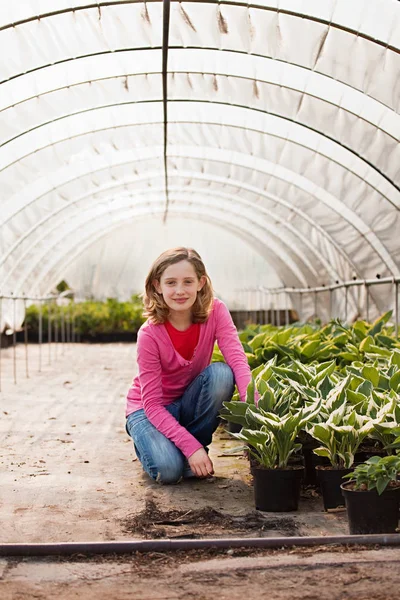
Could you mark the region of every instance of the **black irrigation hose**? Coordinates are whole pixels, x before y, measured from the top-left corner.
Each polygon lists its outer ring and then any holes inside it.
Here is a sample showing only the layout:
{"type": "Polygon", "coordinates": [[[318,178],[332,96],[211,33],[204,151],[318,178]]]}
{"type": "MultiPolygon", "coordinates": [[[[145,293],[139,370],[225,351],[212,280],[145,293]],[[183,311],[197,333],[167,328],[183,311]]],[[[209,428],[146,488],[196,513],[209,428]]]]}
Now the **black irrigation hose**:
{"type": "Polygon", "coordinates": [[[168,539],[162,540],[156,539],[144,540],[97,542],[32,543],[16,543],[0,544],[0,556],[40,557],[45,556],[71,556],[75,554],[126,554],[136,552],[171,551],[179,550],[208,549],[216,548],[223,549],[228,549],[241,547],[246,548],[260,548],[271,549],[308,546],[349,545],[355,546],[376,545],[391,547],[400,545],[400,534],[375,534],[373,535],[360,535],[292,537],[260,538],[215,538],[194,540],[190,539],[168,539]]]}

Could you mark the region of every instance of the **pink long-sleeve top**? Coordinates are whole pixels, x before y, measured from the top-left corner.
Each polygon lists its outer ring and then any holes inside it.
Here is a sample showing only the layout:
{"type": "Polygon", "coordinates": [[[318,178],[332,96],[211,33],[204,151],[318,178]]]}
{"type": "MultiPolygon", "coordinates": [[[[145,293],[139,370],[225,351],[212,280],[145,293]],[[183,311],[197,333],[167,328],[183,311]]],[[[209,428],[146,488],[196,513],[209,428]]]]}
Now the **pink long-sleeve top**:
{"type": "Polygon", "coordinates": [[[214,299],[212,310],[207,321],[200,325],[199,340],[191,360],[184,359],[175,349],[164,325],[146,321],[139,330],[137,341],[137,352],[138,374],[134,379],[127,396],[126,416],[142,408],[151,423],[177,446],[187,458],[202,447],[201,443],[182,426],[178,422],[164,407],[181,397],[188,386],[210,363],[216,340],[226,362],[232,369],[241,400],[245,400],[247,387],[251,377],[251,372],[234,324],[226,305],[218,299],[214,299]]]}

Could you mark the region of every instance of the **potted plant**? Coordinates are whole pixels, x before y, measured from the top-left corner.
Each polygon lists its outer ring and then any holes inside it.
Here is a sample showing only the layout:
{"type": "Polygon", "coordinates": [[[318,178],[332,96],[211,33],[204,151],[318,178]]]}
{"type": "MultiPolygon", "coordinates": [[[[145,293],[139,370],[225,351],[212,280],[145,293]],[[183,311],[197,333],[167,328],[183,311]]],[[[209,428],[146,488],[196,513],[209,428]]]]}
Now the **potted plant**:
{"type": "Polygon", "coordinates": [[[352,473],[344,477],[350,481],[340,485],[345,501],[348,517],[350,534],[368,534],[391,533],[396,532],[398,525],[400,497],[400,482],[397,477],[400,470],[400,456],[391,455],[380,458],[376,456],[370,457],[366,462],[356,466],[352,473]]]}
{"type": "Polygon", "coordinates": [[[300,486],[304,473],[304,466],[300,464],[290,464],[290,458],[302,448],[297,439],[298,434],[305,424],[313,419],[320,409],[320,399],[308,406],[281,416],[264,410],[258,405],[248,405],[246,412],[246,419],[258,425],[258,429],[243,428],[241,432],[232,435],[246,444],[253,462],[252,472],[254,480],[255,509],[266,511],[288,511],[297,510],[300,492],[300,486]]]}
{"type": "Polygon", "coordinates": [[[314,425],[309,429],[309,433],[323,445],[312,451],[318,456],[329,458],[330,465],[320,465],[316,466],[317,475],[323,497],[324,509],[328,510],[343,505],[343,499],[340,488],[344,476],[353,470],[354,456],[359,446],[373,428],[373,421],[365,416],[359,415],[353,409],[350,413],[346,413],[346,407],[345,404],[332,412],[325,423],[321,423],[314,425]]]}
{"type": "MultiPolygon", "coordinates": [[[[240,401],[237,388],[230,402],[225,402],[220,412],[220,416],[228,423],[227,427],[228,433],[239,433],[243,426],[249,426],[257,428],[257,425],[248,414],[246,418],[247,406],[257,404],[266,409],[271,405],[267,402],[273,392],[266,380],[269,379],[272,373],[271,367],[276,364],[276,356],[265,364],[259,366],[252,370],[252,379],[248,386],[245,402],[240,401]]],[[[213,360],[218,361],[219,353],[214,348],[213,360]]]]}

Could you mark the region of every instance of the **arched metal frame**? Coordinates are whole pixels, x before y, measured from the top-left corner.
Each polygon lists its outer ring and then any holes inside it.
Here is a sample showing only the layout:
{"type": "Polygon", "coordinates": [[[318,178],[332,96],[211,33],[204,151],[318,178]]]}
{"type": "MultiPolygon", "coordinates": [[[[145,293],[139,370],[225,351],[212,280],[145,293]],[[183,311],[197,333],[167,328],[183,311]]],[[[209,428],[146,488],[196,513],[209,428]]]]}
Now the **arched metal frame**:
{"type": "MultiPolygon", "coordinates": [[[[55,257],[51,263],[35,278],[34,293],[39,288],[40,282],[57,280],[60,271],[64,270],[86,247],[104,235],[126,223],[131,219],[139,220],[143,218],[147,218],[150,214],[157,217],[162,217],[164,210],[163,202],[150,211],[145,205],[140,213],[137,206],[128,208],[126,212],[117,209],[115,219],[110,223],[110,212],[99,215],[100,224],[92,233],[86,232],[85,237],[86,243],[73,253],[75,243],[68,238],[70,243],[69,252],[62,256],[55,257]],[[103,222],[108,223],[103,227],[103,222]]],[[[262,255],[269,256],[268,251],[276,246],[275,240],[269,239],[266,246],[265,238],[255,230],[250,237],[248,230],[244,230],[241,215],[237,215],[237,224],[230,219],[229,225],[225,222],[224,215],[220,208],[216,212],[223,214],[212,213],[207,215],[199,214],[196,207],[190,212],[186,206],[180,207],[176,211],[176,205],[172,202],[171,209],[173,215],[190,219],[200,218],[218,224],[231,231],[247,242],[262,255]]],[[[293,261],[288,256],[282,255],[285,260],[281,260],[278,254],[273,254],[274,260],[278,263],[277,267],[286,279],[294,278],[299,284],[304,278],[293,261]]],[[[79,228],[83,228],[92,220],[88,219],[85,224],[81,224],[79,228]]],[[[256,229],[259,224],[253,220],[253,224],[256,229]]]]}
{"type": "MultiPolygon", "coordinates": [[[[87,209],[80,212],[80,219],[78,224],[69,219],[62,236],[56,235],[39,255],[35,255],[35,261],[25,266],[25,271],[18,273],[18,279],[14,284],[19,293],[26,288],[26,280],[30,277],[32,281],[29,286],[39,284],[43,277],[36,272],[37,266],[44,267],[46,257],[50,262],[67,259],[71,250],[70,243],[75,244],[75,238],[70,236],[79,230],[82,240],[86,237],[85,229],[88,229],[90,236],[90,229],[97,218],[107,220],[116,213],[126,213],[127,207],[121,202],[109,202],[102,205],[97,205],[95,209],[87,209]],[[55,245],[64,244],[65,252],[60,256],[53,252],[55,245]]],[[[305,283],[305,279],[292,257],[300,254],[299,249],[293,246],[286,248],[281,244],[280,232],[275,232],[273,227],[269,227],[269,237],[265,241],[265,232],[269,225],[258,222],[256,213],[248,215],[237,209],[230,210],[230,222],[234,217],[241,223],[236,226],[235,231],[246,235],[249,240],[252,234],[257,241],[263,241],[265,247],[264,252],[269,249],[274,257],[279,256],[282,263],[282,257],[286,258],[285,262],[293,273],[297,281],[305,283]],[[256,235],[256,230],[261,230],[262,235],[256,235]]],[[[196,217],[203,220],[215,218],[220,222],[220,213],[226,214],[223,205],[213,206],[211,202],[206,203],[202,197],[196,203],[196,217]],[[199,209],[205,207],[209,210],[200,213],[199,209]]],[[[135,217],[135,211],[141,216],[140,208],[145,213],[159,214],[160,201],[143,200],[140,195],[135,202],[129,196],[127,200],[131,215],[135,217]]],[[[188,202],[180,202],[181,207],[186,207],[188,215],[192,214],[192,210],[188,202]]],[[[173,196],[172,206],[178,205],[173,196]]],[[[157,190],[146,193],[153,193],[157,194],[157,190]]],[[[180,206],[180,214],[184,212],[180,206]]],[[[309,262],[305,256],[304,261],[309,262]]]]}
{"type": "MultiPolygon", "coordinates": [[[[263,215],[267,215],[285,228],[292,232],[295,239],[299,238],[300,242],[308,248],[311,257],[315,254],[315,259],[321,261],[327,274],[334,280],[338,278],[339,274],[333,267],[320,253],[318,249],[311,244],[308,238],[295,229],[281,217],[273,213],[259,204],[253,204],[233,194],[223,193],[215,191],[211,192],[203,188],[195,188],[191,183],[190,190],[184,190],[184,193],[192,194],[196,192],[201,196],[212,196],[216,198],[227,198],[234,203],[238,202],[239,206],[244,206],[263,215]]],[[[0,267],[15,252],[19,245],[45,224],[54,220],[65,210],[74,207],[78,213],[82,208],[80,204],[93,198],[98,199],[101,192],[106,192],[106,197],[101,197],[102,201],[108,201],[113,198],[113,194],[117,193],[118,200],[129,194],[129,180],[122,183],[112,184],[94,194],[91,192],[62,206],[48,215],[22,236],[17,241],[8,251],[0,262],[0,267]],[[116,189],[121,187],[123,191],[120,196],[116,189]]],[[[35,237],[7,272],[2,284],[6,284],[8,279],[33,252],[36,245],[40,245],[59,225],[57,221],[51,227],[44,230],[39,237],[35,237]]],[[[196,175],[179,171],[179,178],[190,178],[191,182],[217,181],[215,177],[196,175]]],[[[144,191],[150,192],[148,188],[140,189],[134,189],[131,195],[138,198],[142,197],[144,191]]],[[[140,180],[144,184],[156,174],[149,172],[146,176],[138,178],[136,182],[140,180]]],[[[325,230],[320,230],[321,235],[338,250],[331,239],[326,236],[325,230]]],[[[260,194],[258,190],[252,190],[259,196],[268,198],[269,194],[260,194]]],[[[276,197],[271,197],[272,201],[279,204],[283,201],[276,197]]],[[[309,222],[306,216],[297,211],[300,217],[309,222]]],[[[349,271],[355,271],[354,266],[349,263],[349,271]]],[[[182,189],[178,187],[171,188],[175,193],[182,189]]],[[[250,187],[242,184],[237,188],[245,189],[250,187]]],[[[308,260],[305,255],[302,259],[306,265],[308,260]]],[[[236,187],[235,182],[231,180],[231,186],[236,187]]],[[[267,229],[275,229],[271,224],[267,229]]],[[[152,188],[153,194],[158,191],[152,188]]],[[[343,255],[343,259],[347,260],[347,256],[343,255]]],[[[312,273],[313,268],[309,266],[312,273]]]]}
{"type": "MultiPolygon", "coordinates": [[[[237,153],[231,153],[230,157],[231,159],[230,164],[243,164],[244,167],[247,159],[247,168],[252,170],[253,172],[257,171],[258,163],[260,163],[259,171],[264,174],[268,173],[272,177],[284,177],[284,170],[281,168],[277,169],[274,165],[270,165],[265,161],[260,161],[256,159],[238,155],[237,153]]],[[[379,252],[378,240],[373,241],[373,233],[368,231],[354,213],[350,212],[347,218],[348,226],[359,228],[360,233],[368,240],[368,234],[372,239],[372,246],[379,252]]],[[[313,195],[314,198],[326,203],[333,209],[334,199],[321,190],[319,192],[314,186],[313,195]]],[[[252,186],[247,186],[238,181],[236,182],[229,179],[229,185],[236,185],[238,188],[250,190],[252,186]]],[[[298,177],[291,185],[297,185],[304,190],[306,182],[300,186],[302,178],[298,177]]],[[[346,211],[339,203],[337,211],[342,217],[346,217],[346,211]]],[[[116,165],[121,160],[123,165],[123,158],[117,153],[113,159],[116,165]]],[[[100,172],[94,170],[92,165],[92,170],[86,172],[86,166],[80,176],[85,176],[89,173],[100,172]]],[[[379,254],[382,261],[390,261],[390,257],[386,252],[386,255],[379,254]]],[[[56,176],[61,190],[62,189],[63,179],[61,174],[56,176]]],[[[265,194],[260,193],[258,189],[253,186],[252,193],[261,197],[265,194]]],[[[28,204],[27,199],[29,196],[29,190],[25,190],[25,200],[27,206],[28,204]]],[[[106,169],[115,164],[109,159],[106,169]]],[[[18,202],[15,202],[12,208],[17,212],[18,202]]],[[[34,202],[43,195],[37,195],[32,197],[34,202]]],[[[201,177],[197,175],[188,173],[188,177],[201,177]]],[[[51,188],[52,184],[44,180],[44,183],[51,188]]],[[[208,177],[210,181],[216,178],[209,175],[204,177],[208,177]]],[[[195,148],[191,156],[197,156],[195,148]]],[[[78,201],[76,198],[71,201],[72,204],[78,201]]],[[[100,163],[104,162],[101,156],[99,158],[100,163]]],[[[147,150],[148,153],[151,157],[151,150],[147,150]]],[[[190,156],[187,150],[185,156],[190,156]]],[[[151,173],[152,178],[157,174],[151,173]]],[[[66,177],[68,181],[68,172],[66,172],[66,177]]],[[[125,164],[130,164],[129,159],[125,164]]],[[[175,157],[171,154],[171,159],[175,157]]],[[[278,201],[274,197],[274,202],[278,201]]],[[[96,192],[92,194],[95,197],[96,192]]],[[[215,156],[214,162],[217,160],[215,156]]],[[[141,151],[142,155],[145,153],[141,151]]]]}
{"type": "MultiPolygon", "coordinates": [[[[274,200],[282,213],[276,216],[278,223],[283,223],[285,209],[291,210],[301,222],[312,224],[314,233],[327,241],[326,255],[344,258],[345,270],[339,273],[317,250],[313,252],[313,241],[308,241],[305,235],[288,224],[286,230],[291,232],[291,238],[286,241],[289,251],[296,239],[309,249],[308,257],[298,255],[300,272],[308,273],[307,260],[313,261],[315,271],[321,259],[331,277],[344,277],[351,270],[362,277],[368,265],[382,263],[386,274],[399,275],[398,256],[393,248],[398,235],[400,198],[399,189],[399,173],[394,166],[396,160],[389,161],[383,152],[374,157],[374,144],[363,144],[364,149],[360,154],[355,137],[353,147],[343,142],[339,135],[332,135],[323,129],[315,129],[298,115],[305,102],[325,103],[355,122],[353,126],[369,128],[381,136],[380,143],[398,153],[400,122],[397,112],[399,94],[395,94],[396,84],[384,86],[380,85],[393,71],[394,62],[400,55],[396,34],[400,31],[398,6],[389,0],[376,3],[386,7],[385,18],[377,25],[374,11],[365,7],[362,2],[352,9],[342,0],[322,4],[312,0],[302,7],[302,12],[293,10],[293,3],[288,1],[248,3],[227,1],[215,2],[163,2],[163,15],[158,1],[143,3],[136,0],[118,2],[99,2],[91,5],[80,2],[56,11],[46,12],[51,3],[42,2],[43,15],[31,15],[28,3],[18,9],[11,7],[0,11],[0,39],[10,40],[21,31],[32,31],[39,26],[51,33],[53,24],[64,15],[81,14],[86,16],[83,28],[93,28],[92,38],[84,41],[81,47],[98,46],[97,52],[83,54],[58,48],[52,64],[37,64],[18,71],[12,60],[7,66],[8,74],[3,81],[4,89],[17,90],[16,81],[35,76],[63,65],[78,65],[93,58],[113,56],[108,66],[115,61],[114,57],[129,52],[152,54],[162,59],[159,71],[145,72],[146,77],[161,78],[162,85],[155,96],[141,99],[147,108],[156,102],[158,115],[163,118],[155,120],[163,131],[163,152],[149,148],[149,155],[158,159],[160,167],[158,174],[164,181],[165,219],[171,206],[169,197],[170,191],[177,195],[180,190],[169,182],[179,182],[171,166],[174,161],[180,165],[183,176],[197,182],[202,180],[202,172],[193,167],[205,167],[204,179],[216,187],[209,191],[221,203],[233,194],[217,189],[217,177],[213,171],[224,165],[225,172],[219,183],[229,189],[237,188],[252,196],[252,200],[243,199],[237,206],[248,206],[249,210],[271,215],[270,208],[259,203],[274,200]],[[169,141],[170,131],[178,121],[175,117],[184,109],[201,117],[191,123],[204,128],[212,120],[204,118],[203,114],[220,114],[218,107],[233,116],[232,108],[242,116],[242,131],[249,134],[254,128],[248,121],[247,113],[261,113],[264,123],[269,123],[270,131],[262,131],[266,138],[283,141],[284,146],[296,150],[300,162],[296,168],[289,169],[269,162],[259,155],[246,161],[244,152],[240,153],[226,145],[218,151],[208,148],[201,152],[183,142],[181,156],[169,141]],[[351,39],[358,41],[354,52],[362,52],[361,48],[385,54],[387,70],[374,81],[372,76],[364,80],[361,88],[359,75],[343,72],[341,77],[335,75],[335,68],[327,63],[326,55],[329,51],[329,45],[336,35],[347,42],[351,39]],[[352,183],[355,194],[365,194],[368,201],[368,222],[362,213],[361,200],[355,199],[354,209],[336,196],[319,187],[313,179],[301,176],[301,160],[305,160],[300,147],[304,147],[316,157],[325,156],[328,174],[333,163],[348,173],[342,180],[352,183]],[[310,29],[312,41],[318,43],[313,54],[305,41],[298,57],[292,56],[287,48],[272,47],[272,41],[268,40],[268,53],[259,53],[261,41],[257,38],[257,25],[254,20],[255,14],[266,25],[281,27],[283,39],[290,28],[301,19],[310,29]],[[238,84],[254,87],[253,104],[234,103],[230,98],[180,97],[179,90],[172,89],[177,82],[188,77],[200,79],[217,86],[229,80],[232,90],[238,84]],[[369,253],[376,256],[377,260],[373,261],[365,250],[363,261],[359,262],[360,248],[349,253],[344,240],[316,218],[309,206],[298,206],[291,200],[295,189],[307,197],[318,199],[319,207],[326,206],[329,214],[334,210],[338,225],[342,221],[359,236],[360,243],[369,242],[369,253]],[[259,107],[257,94],[264,85],[269,90],[278,90],[282,95],[295,94],[299,105],[295,114],[275,114],[266,107],[259,107]],[[136,48],[118,47],[119,37],[113,29],[115,16],[122,14],[138,15],[140,22],[133,22],[137,31],[142,25],[136,48]],[[219,53],[238,56],[237,64],[232,63],[228,72],[211,68],[213,57],[219,53]],[[384,211],[388,219],[395,217],[392,239],[384,219],[374,227],[379,210],[384,211]],[[190,53],[193,57],[195,52],[202,53],[203,70],[191,68],[190,53]],[[250,169],[263,174],[257,185],[249,185],[245,180],[250,169]],[[289,74],[307,72],[308,76],[290,86],[289,74]],[[196,10],[201,5],[203,17],[216,17],[208,29],[196,10]],[[259,77],[257,60],[263,66],[268,65],[270,77],[259,77]],[[280,193],[274,193],[260,185],[262,181],[274,182],[280,193]],[[245,15],[247,21],[242,40],[238,38],[238,32],[245,15]],[[247,76],[244,70],[252,56],[254,71],[247,76]],[[239,176],[233,181],[227,167],[230,163],[239,176]],[[327,82],[320,97],[316,92],[322,81],[327,82]],[[182,67],[182,47],[189,53],[185,55],[186,64],[182,67]],[[96,38],[95,14],[101,27],[96,38]],[[302,127],[309,133],[295,137],[302,127]],[[353,185],[357,178],[363,183],[358,189],[353,185]],[[140,42],[146,38],[150,44],[141,47],[140,42]],[[281,185],[286,186],[287,193],[282,196],[281,185]],[[274,69],[277,64],[281,70],[281,77],[274,69]],[[7,20],[7,14],[20,17],[7,20]],[[158,27],[163,17],[164,28],[158,27]],[[216,42],[214,46],[208,44],[212,39],[216,42]]],[[[8,196],[8,207],[15,206],[9,229],[7,224],[7,205],[3,206],[3,229],[10,251],[4,253],[3,262],[27,243],[28,249],[42,243],[47,231],[43,226],[48,221],[49,229],[56,227],[50,221],[63,211],[65,207],[42,209],[46,202],[52,203],[51,192],[39,192],[41,181],[24,186],[24,194],[8,196]],[[14,235],[17,214],[27,219],[33,208],[37,214],[36,221],[20,221],[24,224],[30,223],[20,237],[14,235]],[[41,227],[43,231],[43,238],[34,235],[41,227]]],[[[29,151],[25,156],[13,154],[13,141],[31,142],[31,156],[38,156],[39,148],[34,138],[39,128],[48,129],[55,148],[61,141],[56,124],[60,125],[59,117],[55,117],[48,126],[40,122],[32,129],[27,118],[18,135],[7,136],[7,130],[0,149],[0,177],[7,176],[12,162],[16,167],[28,162],[29,151]]],[[[40,98],[47,101],[56,91],[67,90],[71,96],[71,88],[65,81],[57,81],[44,92],[39,88],[31,100],[11,94],[10,111],[21,110],[40,98]]],[[[68,112],[60,117],[70,134],[63,139],[72,139],[96,131],[91,122],[85,131],[74,128],[74,115],[68,112]]],[[[106,109],[93,104],[87,107],[88,114],[104,115],[108,110],[112,122],[115,111],[128,105],[113,101],[106,109]]],[[[93,89],[98,82],[119,77],[129,86],[141,74],[125,72],[108,78],[101,77],[93,78],[93,89]]],[[[84,79],[75,68],[70,71],[73,87],[85,86],[84,79]]],[[[59,169],[53,173],[56,184],[52,184],[55,190],[61,190],[66,181],[57,178],[62,174],[59,169]]],[[[67,196],[66,204],[79,206],[79,194],[67,196]]],[[[112,180],[111,170],[117,163],[106,157],[104,170],[108,169],[112,180]]],[[[94,160],[86,175],[99,173],[98,162],[94,160]]],[[[233,131],[236,117],[224,123],[225,131],[233,131]]],[[[3,103],[0,115],[7,119],[7,107],[3,103]]],[[[96,198],[95,185],[86,196],[96,198]]],[[[129,178],[123,178],[119,186],[129,185],[129,178]]],[[[84,182],[85,175],[80,173],[76,179],[84,182]]],[[[60,261],[67,249],[60,248],[60,261]]],[[[209,207],[201,217],[207,219],[209,207]]],[[[131,162],[133,169],[139,161],[135,160],[131,162]]],[[[29,256],[26,248],[21,256],[29,256]]],[[[110,184],[110,191],[118,188],[110,184]]],[[[21,257],[16,254],[17,265],[21,257]]],[[[242,236],[245,229],[239,228],[242,236]]],[[[18,56],[14,63],[18,67],[18,56]]],[[[127,35],[124,29],[122,39],[127,35]]],[[[151,120],[142,126],[149,126],[151,120]]]]}

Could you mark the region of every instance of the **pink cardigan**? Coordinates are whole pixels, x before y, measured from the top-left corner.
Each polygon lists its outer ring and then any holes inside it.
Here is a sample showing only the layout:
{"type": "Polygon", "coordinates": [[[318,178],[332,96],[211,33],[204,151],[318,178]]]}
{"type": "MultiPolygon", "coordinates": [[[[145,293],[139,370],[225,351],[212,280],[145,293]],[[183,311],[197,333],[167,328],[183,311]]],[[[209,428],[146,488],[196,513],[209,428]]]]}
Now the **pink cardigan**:
{"type": "Polygon", "coordinates": [[[227,363],[232,369],[241,400],[245,400],[247,386],[251,378],[251,372],[234,324],[226,305],[218,299],[214,299],[213,308],[207,321],[200,325],[199,340],[191,360],[184,359],[175,349],[163,324],[156,325],[146,320],[138,332],[137,349],[138,374],[134,379],[127,396],[126,416],[139,409],[144,408],[146,416],[153,425],[179,448],[185,456],[189,457],[202,446],[198,440],[187,431],[164,407],[180,397],[188,386],[210,363],[215,341],[216,341],[227,363]]]}

